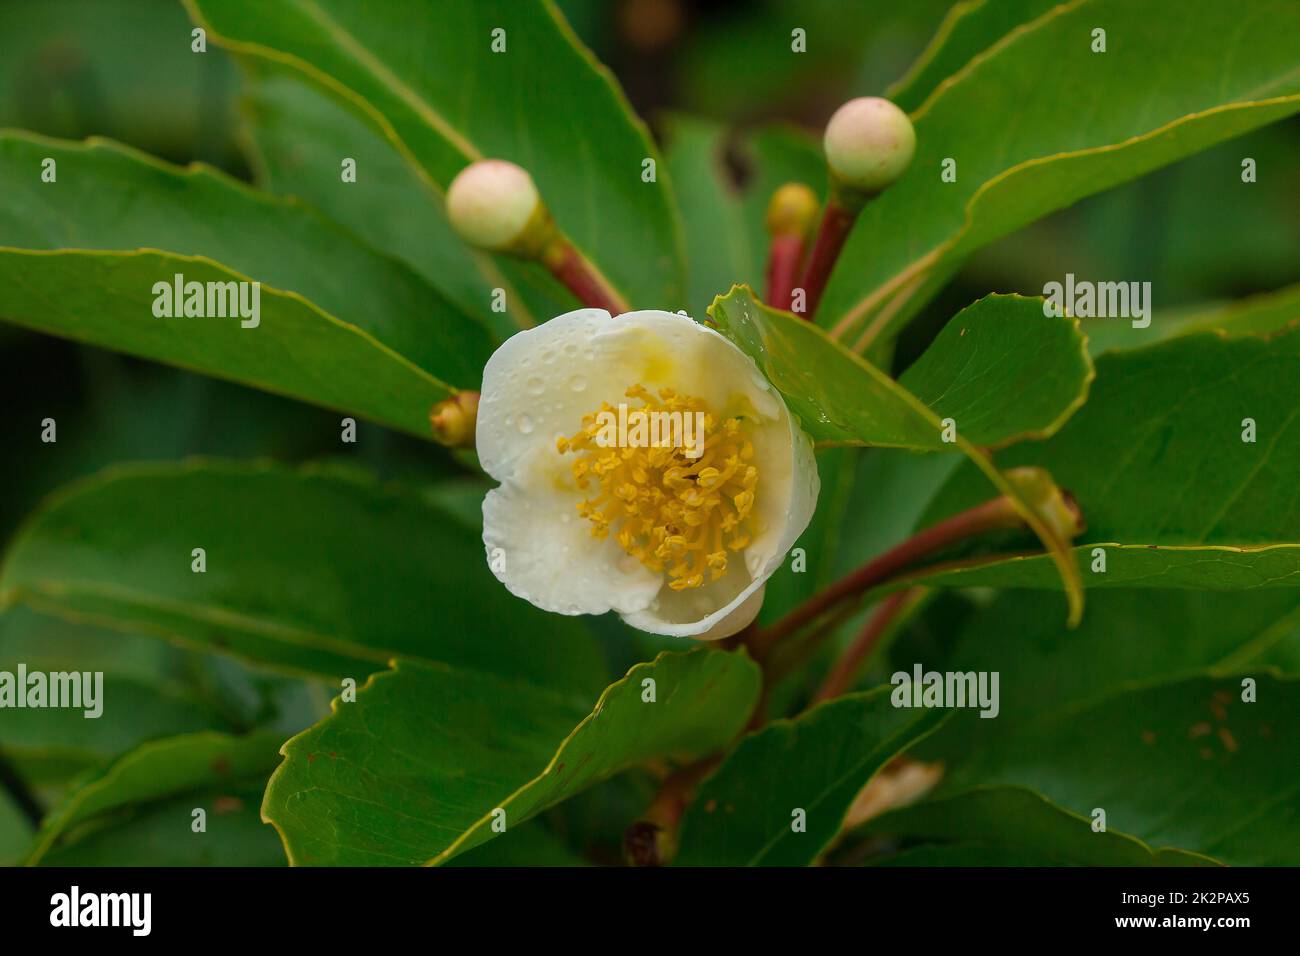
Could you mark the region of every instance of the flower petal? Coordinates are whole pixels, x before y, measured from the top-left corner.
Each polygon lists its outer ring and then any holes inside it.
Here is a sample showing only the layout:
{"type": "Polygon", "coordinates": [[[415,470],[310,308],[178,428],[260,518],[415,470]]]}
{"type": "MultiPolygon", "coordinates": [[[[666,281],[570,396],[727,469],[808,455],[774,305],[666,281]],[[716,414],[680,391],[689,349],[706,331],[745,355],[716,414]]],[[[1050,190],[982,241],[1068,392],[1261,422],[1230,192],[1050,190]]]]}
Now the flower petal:
{"type": "Polygon", "coordinates": [[[490,567],[510,592],[543,609],[562,614],[634,613],[648,605],[661,588],[662,576],[647,569],[610,539],[598,540],[590,535],[590,525],[577,515],[572,496],[521,485],[510,479],[488,493],[483,502],[484,540],[490,567]]]}

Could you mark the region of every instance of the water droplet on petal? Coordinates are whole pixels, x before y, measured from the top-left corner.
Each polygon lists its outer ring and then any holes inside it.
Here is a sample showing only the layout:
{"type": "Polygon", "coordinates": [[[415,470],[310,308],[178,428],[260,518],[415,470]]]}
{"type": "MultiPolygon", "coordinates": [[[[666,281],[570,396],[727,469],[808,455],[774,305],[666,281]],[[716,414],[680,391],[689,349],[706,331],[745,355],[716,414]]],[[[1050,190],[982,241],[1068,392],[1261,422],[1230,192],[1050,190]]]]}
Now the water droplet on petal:
{"type": "Polygon", "coordinates": [[[529,392],[534,395],[539,395],[544,391],[545,385],[544,381],[539,377],[535,376],[528,379],[526,384],[529,392]]]}
{"type": "Polygon", "coordinates": [[[519,431],[524,434],[528,434],[533,431],[534,425],[532,418],[526,414],[521,414],[517,421],[517,426],[519,431]]]}
{"type": "Polygon", "coordinates": [[[570,379],[569,384],[570,389],[576,393],[584,391],[587,386],[587,382],[584,376],[576,375],[570,379]]]}

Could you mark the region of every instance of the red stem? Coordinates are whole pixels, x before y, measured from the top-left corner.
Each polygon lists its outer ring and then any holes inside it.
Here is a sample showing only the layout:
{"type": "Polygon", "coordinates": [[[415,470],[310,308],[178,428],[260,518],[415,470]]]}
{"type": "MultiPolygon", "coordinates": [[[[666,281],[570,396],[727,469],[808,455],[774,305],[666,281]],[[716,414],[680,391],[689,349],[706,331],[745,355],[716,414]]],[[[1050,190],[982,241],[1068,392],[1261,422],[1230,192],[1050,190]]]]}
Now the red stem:
{"type": "Polygon", "coordinates": [[[821,686],[812,698],[810,706],[845,693],[855,682],[863,664],[898,615],[910,602],[916,589],[908,588],[890,595],[883,600],[872,614],[859,634],[827,675],[821,686]]]}
{"type": "Polygon", "coordinates": [[[1008,497],[1000,496],[946,519],[899,544],[823,590],[766,629],[754,633],[748,644],[750,654],[761,661],[779,641],[811,622],[844,599],[861,593],[890,579],[922,558],[967,538],[992,530],[1022,526],[1023,522],[1008,497]]]}
{"type": "Polygon", "coordinates": [[[824,211],[815,243],[801,282],[805,295],[805,310],[802,314],[804,318],[812,320],[831,273],[856,219],[860,206],[847,209],[833,191],[824,211]]]}
{"type": "Polygon", "coordinates": [[[571,291],[586,306],[606,310],[613,316],[629,311],[628,305],[571,243],[561,238],[555,240],[544,252],[542,260],[551,273],[571,291]]]}
{"type": "Polygon", "coordinates": [[[767,288],[766,302],[773,308],[790,311],[792,303],[792,294],[796,283],[805,246],[804,236],[799,235],[776,235],[771,238],[770,252],[766,276],[767,288]]]}

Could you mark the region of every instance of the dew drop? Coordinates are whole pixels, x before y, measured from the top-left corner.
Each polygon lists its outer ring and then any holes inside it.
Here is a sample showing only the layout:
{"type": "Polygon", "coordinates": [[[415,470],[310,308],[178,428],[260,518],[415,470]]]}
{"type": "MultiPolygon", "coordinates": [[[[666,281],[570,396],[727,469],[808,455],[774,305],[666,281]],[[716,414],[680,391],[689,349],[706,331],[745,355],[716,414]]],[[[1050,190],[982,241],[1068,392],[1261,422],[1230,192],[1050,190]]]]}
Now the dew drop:
{"type": "Polygon", "coordinates": [[[583,392],[587,386],[586,378],[580,375],[574,375],[569,381],[569,386],[572,391],[576,393],[583,392]]]}
{"type": "Polygon", "coordinates": [[[526,414],[521,414],[516,423],[519,431],[524,434],[528,434],[533,431],[534,425],[532,418],[526,414]]]}
{"type": "Polygon", "coordinates": [[[539,395],[544,391],[545,385],[544,381],[539,377],[535,376],[528,379],[526,385],[529,392],[534,395],[539,395]]]}

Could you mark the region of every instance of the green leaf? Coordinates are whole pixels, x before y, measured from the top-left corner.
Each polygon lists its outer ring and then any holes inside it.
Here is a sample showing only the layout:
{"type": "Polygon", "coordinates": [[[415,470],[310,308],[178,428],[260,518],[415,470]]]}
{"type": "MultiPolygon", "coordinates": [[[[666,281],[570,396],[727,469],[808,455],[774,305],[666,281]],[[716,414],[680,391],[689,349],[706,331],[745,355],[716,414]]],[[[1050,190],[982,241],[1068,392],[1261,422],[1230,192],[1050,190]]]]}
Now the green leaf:
{"type": "Polygon", "coordinates": [[[802,419],[806,430],[817,440],[932,451],[951,450],[955,443],[943,441],[941,418],[953,418],[959,437],[977,446],[995,446],[1053,434],[1084,401],[1094,373],[1077,320],[1044,316],[1041,300],[1015,296],[990,295],[954,316],[919,360],[897,382],[832,339],[811,323],[761,304],[747,287],[738,287],[714,302],[709,313],[721,331],[753,358],[802,419]]]}
{"type": "Polygon", "coordinates": [[[893,708],[889,688],[884,686],[865,693],[851,694],[821,704],[793,720],[779,720],[744,738],[699,790],[683,821],[678,864],[719,866],[808,865],[815,861],[837,836],[854,798],[888,760],[934,730],[945,716],[936,710],[893,708]],[[794,829],[796,809],[805,811],[806,831],[794,829]]]}
{"type": "Polygon", "coordinates": [[[1045,316],[1039,301],[1016,296],[990,297],[962,312],[948,324],[955,331],[936,340],[934,356],[923,356],[912,379],[957,423],[953,442],[944,442],[945,423],[938,412],[872,364],[842,346],[813,324],[760,304],[747,287],[736,287],[710,307],[709,314],[723,334],[754,359],[815,439],[932,451],[954,447],[963,452],[1000,492],[1012,499],[1059,569],[1069,599],[1071,620],[1076,622],[1083,608],[1078,568],[1064,557],[1068,543],[1038,515],[1026,491],[1012,484],[963,430],[967,418],[974,422],[976,440],[1005,442],[1030,434],[1043,435],[1058,427],[1084,397],[1093,371],[1074,321],[1045,316]],[[988,395],[973,386],[971,364],[1009,383],[1025,384],[1024,372],[1005,372],[1003,366],[1017,366],[1024,333],[1008,334],[1005,323],[1018,321],[1036,329],[1044,343],[1042,360],[1063,382],[1031,387],[1036,395],[1051,395],[1055,404],[1037,409],[1022,407],[1016,394],[988,395]],[[965,364],[943,355],[951,349],[975,354],[965,364]]]}
{"type": "MultiPolygon", "coordinates": [[[[195,792],[215,792],[217,788],[242,785],[252,778],[263,777],[274,766],[280,735],[262,732],[241,738],[208,731],[143,743],[79,784],[43,821],[26,859],[28,865],[37,864],[62,841],[76,841],[76,830],[103,824],[115,814],[129,814],[132,810],[180,795],[190,795],[190,810],[201,805],[192,801],[195,792]]],[[[194,839],[197,843],[218,842],[224,830],[196,833],[187,828],[172,833],[172,840],[194,839]]],[[[209,818],[219,816],[215,807],[205,807],[209,818]]]]}
{"type": "Polygon", "coordinates": [[[302,204],[272,200],[209,169],[169,167],[126,148],[102,142],[74,145],[0,133],[0,176],[11,185],[0,197],[0,314],[21,325],[161,361],[357,414],[428,438],[428,409],[455,387],[476,387],[493,342],[485,328],[450,305],[408,268],[378,254],[302,204]],[[155,283],[173,284],[178,273],[188,282],[260,281],[259,324],[245,328],[241,316],[157,318],[155,283]],[[44,184],[37,173],[45,156],[58,161],[59,181],[44,184]]]}
{"type": "Polygon", "coordinates": [[[1014,29],[1029,23],[1059,4],[1061,0],[964,0],[953,5],[929,44],[906,74],[887,89],[885,96],[905,111],[911,112],[921,106],[940,84],[1014,29]]]}
{"type": "Polygon", "coordinates": [[[364,9],[346,0],[302,0],[271,6],[250,0],[186,0],[194,19],[209,30],[209,38],[239,54],[291,66],[382,130],[438,192],[468,163],[484,156],[512,160],[530,171],[558,224],[636,308],[670,308],[681,299],[680,225],[666,184],[667,175],[643,125],[634,116],[612,78],[579,43],[552,4],[488,0],[432,5],[416,0],[398,0],[364,9]],[[642,181],[643,160],[657,160],[655,181],[642,181]],[[507,52],[492,53],[493,31],[500,29],[507,52]]]}
{"type": "Polygon", "coordinates": [[[591,712],[579,694],[561,694],[549,685],[516,681],[464,669],[399,662],[392,671],[374,675],[352,704],[335,703],[332,716],[284,745],[285,760],[268,785],[263,815],[277,827],[294,864],[339,865],[410,865],[443,862],[494,837],[494,817],[509,829],[599,780],[649,759],[705,755],[725,745],[743,728],[758,697],[758,667],[744,655],[700,648],[686,653],[663,653],[653,663],[639,664],[606,690],[591,712]],[[647,679],[654,681],[655,701],[645,702],[647,679]]]}
{"type": "Polygon", "coordinates": [[[505,256],[494,257],[466,246],[451,227],[442,200],[383,134],[292,69],[252,60],[244,60],[243,112],[253,146],[253,158],[259,186],[277,194],[301,197],[376,248],[405,263],[464,312],[503,337],[575,307],[573,296],[544,270],[505,256]],[[340,189],[339,156],[355,160],[357,179],[340,189]],[[504,289],[504,312],[494,312],[493,289],[504,289]]]}
{"type": "MultiPolygon", "coordinates": [[[[1031,462],[1045,467],[1076,497],[1088,526],[1074,557],[1089,587],[1196,587],[1220,590],[1292,586],[1300,583],[1300,506],[1293,489],[1300,466],[1300,327],[1268,337],[1194,334],[1130,352],[1109,353],[1099,358],[1097,379],[1087,404],[1055,437],[1032,448],[1012,448],[998,458],[1003,467],[1031,462]],[[1246,417],[1256,421],[1256,442],[1241,441],[1246,417]],[[1105,551],[1105,573],[1092,571],[1097,547],[1105,551]]],[[[1054,579],[1040,558],[1026,557],[988,563],[931,579],[947,585],[1052,587],[1054,579]]],[[[939,494],[921,524],[926,524],[982,500],[985,485],[974,469],[964,465],[939,494]]]]}
{"type": "Polygon", "coordinates": [[[532,820],[450,860],[446,865],[453,867],[582,867],[592,865],[537,820],[532,820]]]}
{"type": "Polygon", "coordinates": [[[1094,833],[1091,818],[1062,809],[1031,789],[1000,787],[979,787],[889,812],[866,826],[863,832],[942,842],[919,848],[923,855],[906,851],[895,858],[872,862],[878,865],[951,865],[974,866],[1003,865],[1058,866],[1203,866],[1213,862],[1175,849],[1152,850],[1141,841],[1112,829],[1094,833]]]}
{"type": "Polygon", "coordinates": [[[0,602],[24,602],[42,610],[145,633],[178,637],[187,643],[305,674],[357,678],[382,668],[394,656],[473,667],[510,677],[527,677],[594,694],[605,682],[605,669],[593,636],[578,620],[545,613],[505,593],[488,568],[479,532],[416,493],[382,486],[356,473],[196,460],[182,465],[124,466],[71,486],[49,501],[13,540],[0,577],[0,602]],[[205,548],[206,572],[192,572],[192,548],[205,548]]]}
{"type": "Polygon", "coordinates": [[[794,544],[794,549],[802,549],[803,564],[796,571],[793,560],[785,561],[768,581],[759,620],[763,624],[774,621],[833,581],[836,574],[836,560],[841,551],[841,537],[849,520],[848,514],[860,449],[846,448],[823,448],[816,454],[820,488],[817,508],[808,526],[794,544]]]}
{"type": "Polygon", "coordinates": [[[286,866],[285,852],[274,830],[260,819],[259,809],[264,783],[259,777],[215,789],[201,790],[131,808],[127,813],[91,822],[49,852],[40,861],[44,867],[123,867],[128,866],[215,867],[286,866]],[[193,812],[197,807],[206,810],[205,833],[193,833],[193,812]]]}
{"type": "Polygon", "coordinates": [[[102,676],[94,707],[15,709],[5,712],[0,748],[32,784],[60,781],[72,773],[98,765],[147,739],[207,729],[230,730],[229,722],[179,678],[178,651],[150,638],[119,634],[38,615],[25,608],[13,608],[0,615],[0,670],[16,673],[20,664],[30,673],[80,672],[102,676]],[[97,709],[100,716],[85,716],[97,709]]]}
{"type": "Polygon", "coordinates": [[[818,322],[871,342],[886,343],[971,251],[1054,210],[1300,110],[1300,80],[1290,39],[1300,28],[1300,9],[1286,0],[1263,0],[1245,17],[1233,6],[1206,1],[1156,0],[1137,5],[1124,0],[1074,0],[1057,7],[994,44],[944,83],[912,114],[918,140],[916,158],[901,179],[864,209],[819,307],[818,322]],[[1154,62],[1177,80],[1152,99],[1147,77],[1154,62]],[[1107,30],[1107,52],[1092,53],[1092,31],[1099,26],[1107,30]],[[956,182],[939,181],[943,159],[956,160],[956,182]]]}
{"type": "Polygon", "coordinates": [[[996,720],[951,721],[933,741],[936,750],[953,759],[981,745],[994,723],[1000,731],[1073,705],[1079,705],[1132,684],[1257,666],[1258,659],[1276,646],[1300,637],[1300,595],[1291,590],[1263,591],[1237,597],[1229,604],[1219,595],[1209,591],[1120,590],[1094,595],[1081,627],[1069,633],[1052,615],[1050,596],[1030,591],[1004,592],[954,628],[952,651],[942,659],[900,648],[892,659],[908,671],[919,660],[926,668],[964,672],[997,671],[1001,705],[996,720]]]}
{"type": "Polygon", "coordinates": [[[1045,317],[1040,299],[993,295],[980,300],[950,319],[920,358],[900,378],[898,382],[939,415],[953,419],[965,438],[977,445],[996,448],[1026,439],[1043,439],[1052,436],[1084,402],[1095,373],[1077,322],[1045,317]]]}
{"type": "Polygon", "coordinates": [[[1300,319],[1300,284],[1233,302],[1211,304],[1156,313],[1150,326],[1144,329],[1134,328],[1127,319],[1093,319],[1085,322],[1084,331],[1088,334],[1090,351],[1095,355],[1108,350],[1126,350],[1181,336],[1209,330],[1220,330],[1230,335],[1276,332],[1300,319]]]}
{"type": "MultiPolygon", "coordinates": [[[[1295,775],[1293,742],[1288,730],[1300,719],[1300,681],[1257,672],[1248,676],[1257,683],[1257,701],[1244,703],[1240,678],[1193,677],[1130,687],[1086,704],[1059,710],[1031,721],[981,729],[980,743],[942,785],[948,791],[975,784],[1030,787],[1063,808],[1091,818],[1096,807],[1105,810],[1107,827],[1127,833],[1153,847],[1175,847],[1233,865],[1296,865],[1300,860],[1300,820],[1292,810],[1300,793],[1300,779],[1295,775]]],[[[966,711],[960,719],[992,725],[1002,721],[983,721],[966,711]]]]}

